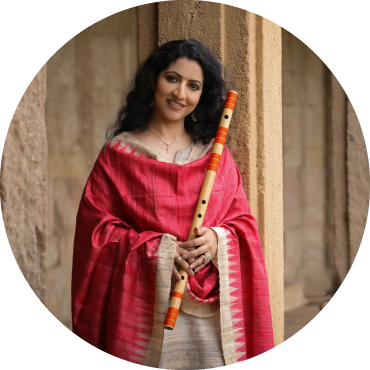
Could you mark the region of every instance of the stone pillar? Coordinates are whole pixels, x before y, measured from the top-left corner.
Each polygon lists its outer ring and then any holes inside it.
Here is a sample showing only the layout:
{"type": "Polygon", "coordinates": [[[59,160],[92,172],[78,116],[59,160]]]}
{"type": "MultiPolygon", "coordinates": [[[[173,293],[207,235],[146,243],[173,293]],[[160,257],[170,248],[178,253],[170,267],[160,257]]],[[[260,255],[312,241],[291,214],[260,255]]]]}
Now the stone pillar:
{"type": "Polygon", "coordinates": [[[49,151],[49,214],[48,259],[48,280],[47,284],[48,308],[62,323],[71,329],[71,274],[76,215],[83,190],[94,163],[105,141],[105,132],[108,125],[114,118],[131,76],[137,68],[137,8],[132,8],[106,18],[83,31],[63,46],[48,62],[48,96],[46,102],[46,117],[49,151]]]}
{"type": "Polygon", "coordinates": [[[347,179],[347,167],[346,162],[347,158],[347,96],[339,83],[334,76],[330,72],[329,81],[329,112],[328,147],[329,185],[330,203],[329,220],[332,230],[332,239],[334,266],[334,277],[336,289],[340,286],[348,272],[349,268],[349,255],[348,216],[348,202],[347,179]]]}
{"type": "Polygon", "coordinates": [[[326,133],[327,128],[326,111],[326,66],[317,55],[298,39],[284,29],[283,34],[283,107],[284,187],[284,227],[285,253],[284,278],[286,286],[285,307],[286,311],[296,308],[305,303],[304,296],[309,297],[323,296],[332,292],[332,262],[330,256],[330,247],[327,239],[328,231],[326,216],[329,194],[327,190],[327,173],[326,160],[327,156],[326,133]]]}
{"type": "Polygon", "coordinates": [[[16,110],[9,128],[5,143],[1,167],[0,189],[2,210],[7,237],[18,264],[25,278],[35,293],[45,305],[46,298],[45,282],[46,278],[47,200],[47,161],[48,157],[45,118],[46,78],[46,64],[34,78],[24,94],[16,110]]]}
{"type": "Polygon", "coordinates": [[[158,3],[150,3],[138,7],[138,59],[139,63],[143,62],[153,49],[158,43],[158,3]]]}
{"type": "Polygon", "coordinates": [[[328,102],[329,106],[330,121],[329,150],[330,182],[331,202],[330,217],[332,221],[333,237],[333,252],[335,269],[336,289],[340,286],[347,274],[354,260],[361,243],[365,227],[368,212],[370,188],[369,161],[366,146],[361,127],[353,107],[341,86],[331,72],[328,79],[330,91],[328,102]]]}
{"type": "Polygon", "coordinates": [[[239,93],[238,100],[230,130],[232,139],[228,146],[241,172],[245,189],[250,203],[253,215],[257,218],[264,251],[269,281],[275,340],[276,346],[283,341],[283,223],[282,126],[281,75],[281,28],[265,19],[247,11],[217,3],[179,0],[168,2],[162,2],[139,7],[139,61],[143,61],[155,46],[171,40],[183,38],[194,38],[204,43],[218,56],[227,69],[229,77],[233,82],[233,88],[239,93]],[[149,39],[152,45],[148,45],[149,39]]]}
{"type": "Polygon", "coordinates": [[[364,138],[361,127],[351,102],[348,99],[347,106],[347,166],[348,208],[349,242],[349,253],[348,251],[349,266],[352,266],[361,242],[366,224],[369,205],[370,186],[369,165],[369,161],[364,138]]]}

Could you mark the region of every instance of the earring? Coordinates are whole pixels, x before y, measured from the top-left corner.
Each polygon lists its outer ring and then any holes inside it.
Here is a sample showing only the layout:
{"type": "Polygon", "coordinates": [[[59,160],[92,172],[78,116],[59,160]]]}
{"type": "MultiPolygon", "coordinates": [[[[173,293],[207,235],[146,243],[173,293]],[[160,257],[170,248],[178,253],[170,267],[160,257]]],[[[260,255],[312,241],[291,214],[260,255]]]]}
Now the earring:
{"type": "Polygon", "coordinates": [[[196,115],[196,111],[195,110],[191,113],[191,117],[194,122],[198,121],[197,120],[196,115]]]}
{"type": "Polygon", "coordinates": [[[154,101],[152,101],[149,105],[150,108],[154,105],[154,101]]]}

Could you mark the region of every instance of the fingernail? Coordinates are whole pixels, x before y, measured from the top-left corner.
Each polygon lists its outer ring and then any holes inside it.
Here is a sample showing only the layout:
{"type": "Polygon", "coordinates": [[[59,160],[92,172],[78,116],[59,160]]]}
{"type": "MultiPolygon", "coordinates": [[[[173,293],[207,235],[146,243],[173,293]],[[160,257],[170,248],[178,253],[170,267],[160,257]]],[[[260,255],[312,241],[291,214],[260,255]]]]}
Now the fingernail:
{"type": "Polygon", "coordinates": [[[179,244],[178,246],[181,247],[183,247],[183,244],[179,244]]]}
{"type": "Polygon", "coordinates": [[[190,268],[193,269],[194,267],[194,265],[191,265],[190,268]]]}
{"type": "Polygon", "coordinates": [[[191,269],[192,276],[194,276],[194,273],[191,269]]]}
{"type": "Polygon", "coordinates": [[[183,258],[187,259],[188,258],[188,254],[187,256],[186,254],[182,256],[183,258]]]}

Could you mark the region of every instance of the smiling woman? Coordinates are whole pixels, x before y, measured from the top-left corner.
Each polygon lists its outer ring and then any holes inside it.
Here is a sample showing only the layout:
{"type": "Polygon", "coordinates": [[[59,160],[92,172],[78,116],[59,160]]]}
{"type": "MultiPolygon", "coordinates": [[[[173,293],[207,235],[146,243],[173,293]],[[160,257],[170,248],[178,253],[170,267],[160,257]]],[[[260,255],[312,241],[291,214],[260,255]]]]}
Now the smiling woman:
{"type": "Polygon", "coordinates": [[[183,149],[189,146],[192,140],[191,134],[187,133],[184,127],[184,123],[185,117],[192,113],[193,122],[196,118],[195,109],[200,99],[202,93],[203,79],[202,70],[198,62],[190,60],[186,58],[180,58],[159,74],[155,90],[151,116],[149,121],[148,130],[141,133],[137,132],[136,136],[145,143],[152,146],[157,146],[162,149],[170,162],[173,162],[175,154],[178,150],[183,149]]]}
{"type": "Polygon", "coordinates": [[[203,76],[201,67],[197,62],[189,60],[185,58],[181,58],[174,63],[167,69],[161,72],[158,78],[154,96],[154,102],[153,113],[151,123],[158,121],[172,122],[176,124],[183,123],[185,117],[193,111],[198,103],[201,96],[203,76]]]}
{"type": "MultiPolygon", "coordinates": [[[[194,141],[201,141],[206,144],[215,137],[219,120],[222,112],[227,90],[224,78],[225,72],[224,68],[214,55],[203,45],[195,40],[175,40],[167,43],[156,49],[142,64],[138,70],[132,83],[131,89],[126,98],[125,103],[120,110],[115,121],[107,130],[107,138],[111,139],[123,132],[144,132],[150,125],[153,114],[157,108],[155,104],[158,85],[164,79],[171,83],[171,90],[176,94],[186,94],[187,99],[193,100],[189,94],[193,90],[198,99],[193,117],[191,114],[193,110],[186,110],[186,115],[182,109],[181,114],[184,119],[184,128],[194,141]],[[174,91],[185,86],[189,88],[178,91],[174,91]]],[[[178,96],[173,95],[168,99],[182,103],[178,96]]]]}
{"type": "Polygon", "coordinates": [[[154,367],[177,369],[211,368],[234,363],[260,354],[274,346],[266,270],[256,221],[251,214],[238,169],[226,147],[219,161],[217,174],[203,224],[208,226],[194,229],[197,239],[186,241],[225,102],[226,91],[222,65],[208,49],[196,40],[179,40],[169,42],[157,48],[139,68],[125,104],[120,110],[116,120],[107,132],[108,141],[99,155],[84,191],[77,217],[72,276],[72,301],[73,331],[91,344],[111,354],[126,360],[154,367]],[[170,297],[171,288],[180,277],[180,266],[189,274],[175,330],[164,332],[163,326],[170,297]],[[219,190],[227,187],[227,194],[219,190]]]}

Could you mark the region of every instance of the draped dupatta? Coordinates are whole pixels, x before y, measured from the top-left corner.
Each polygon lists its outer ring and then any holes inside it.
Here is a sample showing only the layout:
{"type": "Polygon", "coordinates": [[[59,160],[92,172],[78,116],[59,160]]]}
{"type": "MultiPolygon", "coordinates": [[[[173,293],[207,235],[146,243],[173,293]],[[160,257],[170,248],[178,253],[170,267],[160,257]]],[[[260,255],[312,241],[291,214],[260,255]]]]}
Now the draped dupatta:
{"type": "MultiPolygon", "coordinates": [[[[132,362],[157,367],[160,361],[163,339],[163,327],[170,291],[172,267],[176,248],[175,240],[185,241],[187,237],[206,170],[209,153],[198,159],[182,165],[161,162],[139,155],[122,140],[113,140],[102,149],[84,190],[77,217],[72,276],[72,313],[74,333],[91,344],[113,355],[132,362]]],[[[210,263],[193,277],[189,276],[184,311],[195,316],[199,307],[200,315],[216,306],[220,308],[222,345],[225,364],[231,364],[260,354],[274,346],[266,270],[256,221],[251,214],[241,180],[240,172],[226,147],[221,160],[203,225],[214,228],[218,235],[218,267],[210,263]]]]}

